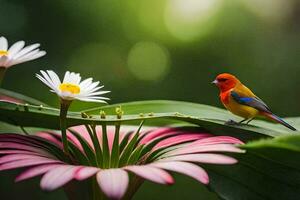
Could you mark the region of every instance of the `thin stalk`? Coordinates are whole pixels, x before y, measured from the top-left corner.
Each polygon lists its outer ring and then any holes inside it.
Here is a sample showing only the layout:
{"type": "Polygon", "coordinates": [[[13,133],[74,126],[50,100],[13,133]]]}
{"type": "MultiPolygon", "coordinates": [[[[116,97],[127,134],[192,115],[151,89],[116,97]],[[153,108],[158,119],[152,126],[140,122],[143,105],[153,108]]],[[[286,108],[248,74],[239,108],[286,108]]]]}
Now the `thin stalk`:
{"type": "Polygon", "coordinates": [[[108,142],[107,131],[107,127],[105,122],[103,125],[102,123],[102,140],[103,144],[102,142],[103,154],[103,168],[107,168],[109,167],[110,159],[110,155],[108,142]]]}
{"type": "Polygon", "coordinates": [[[118,167],[119,163],[120,148],[119,143],[120,124],[121,123],[117,123],[117,125],[115,127],[115,132],[113,144],[112,148],[111,161],[110,166],[111,168],[118,167]]]}
{"type": "Polygon", "coordinates": [[[69,150],[67,136],[66,132],[67,126],[67,115],[68,109],[70,105],[71,102],[70,101],[66,101],[62,100],[61,102],[60,113],[60,127],[62,135],[62,140],[64,153],[68,156],[69,154],[69,150]]]}
{"type": "Polygon", "coordinates": [[[21,129],[25,135],[29,135],[29,134],[23,126],[20,126],[21,129]]]}
{"type": "Polygon", "coordinates": [[[138,142],[139,134],[144,122],[144,120],[140,123],[139,127],[135,133],[132,134],[134,134],[130,141],[128,143],[125,147],[122,153],[121,154],[119,164],[119,166],[122,166],[128,162],[130,155],[136,146],[138,142]]]}
{"type": "Polygon", "coordinates": [[[5,75],[5,73],[7,69],[4,67],[0,67],[0,87],[2,83],[5,75]]]}
{"type": "Polygon", "coordinates": [[[102,167],[103,163],[103,155],[100,143],[99,142],[99,141],[96,130],[96,126],[94,124],[93,126],[92,124],[91,129],[93,133],[93,137],[94,135],[93,141],[96,153],[96,159],[99,167],[102,167]]]}

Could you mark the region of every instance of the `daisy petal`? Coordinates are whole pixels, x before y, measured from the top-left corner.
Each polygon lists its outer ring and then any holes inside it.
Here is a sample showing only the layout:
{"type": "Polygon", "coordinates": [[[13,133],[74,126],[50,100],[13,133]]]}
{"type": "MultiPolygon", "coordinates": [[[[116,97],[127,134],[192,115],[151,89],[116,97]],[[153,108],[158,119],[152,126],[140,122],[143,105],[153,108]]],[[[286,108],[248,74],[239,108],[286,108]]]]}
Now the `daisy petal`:
{"type": "Polygon", "coordinates": [[[219,154],[214,154],[205,153],[201,154],[192,154],[182,155],[164,158],[159,161],[181,161],[198,162],[202,163],[219,164],[233,164],[237,163],[237,160],[231,157],[219,154]]]}
{"type": "Polygon", "coordinates": [[[94,175],[98,172],[100,171],[100,169],[95,167],[84,167],[80,168],[75,174],[75,178],[74,176],[75,179],[80,181],[83,180],[84,180],[94,175]]]}
{"type": "Polygon", "coordinates": [[[8,51],[7,50],[8,46],[8,42],[6,38],[2,36],[1,38],[0,36],[0,50],[8,51]]]}
{"type": "Polygon", "coordinates": [[[124,195],[126,192],[128,186],[129,180],[127,172],[121,169],[106,169],[108,170],[103,170],[97,173],[97,181],[101,189],[109,199],[121,199],[124,195]]]}
{"type": "Polygon", "coordinates": [[[56,168],[57,167],[61,165],[55,164],[47,164],[45,165],[41,165],[36,167],[30,168],[22,173],[16,177],[15,181],[17,182],[21,181],[37,176],[41,175],[47,172],[52,169],[56,168]]]}
{"type": "Polygon", "coordinates": [[[143,165],[141,166],[127,166],[123,169],[130,171],[143,178],[151,181],[156,183],[163,184],[173,184],[174,182],[174,181],[171,175],[165,171],[151,166],[152,165],[143,165]]]}
{"type": "Polygon", "coordinates": [[[17,53],[24,47],[25,43],[24,41],[19,41],[15,43],[9,48],[8,52],[9,50],[9,55],[7,55],[11,58],[15,56],[14,55],[17,53]]]}
{"type": "Polygon", "coordinates": [[[51,191],[56,189],[62,186],[72,180],[74,177],[75,172],[78,170],[78,167],[69,165],[64,165],[57,167],[47,172],[42,178],[40,184],[41,188],[47,191],[51,191]]]}
{"type": "Polygon", "coordinates": [[[159,162],[151,164],[151,166],[152,166],[180,173],[191,177],[204,184],[208,184],[209,182],[209,177],[206,171],[199,166],[190,163],[175,161],[171,161],[173,162],[159,162]]]}

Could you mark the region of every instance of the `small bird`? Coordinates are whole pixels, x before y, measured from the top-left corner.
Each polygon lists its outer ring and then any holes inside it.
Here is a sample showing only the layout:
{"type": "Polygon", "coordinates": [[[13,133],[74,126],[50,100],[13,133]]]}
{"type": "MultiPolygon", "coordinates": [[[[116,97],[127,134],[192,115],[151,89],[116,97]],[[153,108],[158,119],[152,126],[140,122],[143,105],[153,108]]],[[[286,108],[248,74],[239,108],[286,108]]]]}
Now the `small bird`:
{"type": "MultiPolygon", "coordinates": [[[[244,85],[234,76],[227,73],[223,73],[218,75],[212,83],[218,87],[220,91],[220,99],[224,106],[228,110],[234,114],[244,118],[242,121],[238,122],[238,124],[242,124],[244,122],[248,123],[258,116],[263,116],[275,121],[281,124],[294,131],[297,130],[279,117],[277,115],[273,114],[269,107],[258,97],[248,88],[244,85]]],[[[230,120],[229,123],[234,123],[234,121],[230,120]]]]}

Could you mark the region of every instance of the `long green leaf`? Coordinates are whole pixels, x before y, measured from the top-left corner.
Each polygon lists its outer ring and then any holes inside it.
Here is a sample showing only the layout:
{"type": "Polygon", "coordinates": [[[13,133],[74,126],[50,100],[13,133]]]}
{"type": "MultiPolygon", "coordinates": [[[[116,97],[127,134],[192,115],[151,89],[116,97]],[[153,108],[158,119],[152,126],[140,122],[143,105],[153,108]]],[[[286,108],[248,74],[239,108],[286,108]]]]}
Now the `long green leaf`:
{"type": "MultiPolygon", "coordinates": [[[[147,119],[147,125],[178,125],[178,122],[185,122],[194,124],[204,128],[214,134],[221,135],[230,135],[241,138],[245,141],[251,140],[263,137],[273,137],[285,134],[294,134],[297,132],[292,132],[280,125],[264,121],[258,120],[254,121],[251,125],[231,126],[225,125],[224,122],[234,117],[226,111],[215,107],[200,104],[172,101],[143,101],[139,102],[136,102],[112,105],[99,108],[97,110],[87,111],[90,116],[83,119],[80,112],[69,112],[67,118],[68,127],[83,124],[101,124],[114,125],[119,123],[126,124],[138,123],[138,121],[147,119]],[[120,120],[114,113],[116,107],[121,105],[125,113],[120,120]],[[107,114],[105,119],[102,119],[98,113],[103,109],[107,114]],[[143,110],[144,114],[138,114],[142,112],[143,110]]],[[[59,129],[59,110],[51,108],[45,107],[0,102],[0,120],[6,122],[16,125],[23,126],[38,127],[54,129],[59,129]]],[[[286,120],[296,127],[300,128],[300,118],[291,118],[286,120]]]]}
{"type": "Polygon", "coordinates": [[[26,96],[22,94],[18,93],[8,90],[1,88],[0,89],[0,95],[3,95],[11,97],[15,99],[20,100],[26,103],[36,105],[38,105],[49,106],[45,103],[30,97],[26,96]]]}

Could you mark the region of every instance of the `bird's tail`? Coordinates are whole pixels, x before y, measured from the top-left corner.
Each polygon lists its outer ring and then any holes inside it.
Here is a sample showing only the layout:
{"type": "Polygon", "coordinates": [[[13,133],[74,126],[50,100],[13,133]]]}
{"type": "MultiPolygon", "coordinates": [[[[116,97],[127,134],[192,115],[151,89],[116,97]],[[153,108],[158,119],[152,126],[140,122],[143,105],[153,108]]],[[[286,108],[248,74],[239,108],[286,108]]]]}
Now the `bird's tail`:
{"type": "Polygon", "coordinates": [[[297,131],[297,129],[290,125],[282,119],[274,114],[272,113],[263,112],[262,114],[268,118],[273,120],[281,124],[290,129],[294,131],[297,131]]]}

